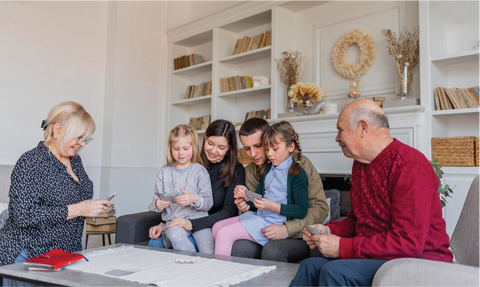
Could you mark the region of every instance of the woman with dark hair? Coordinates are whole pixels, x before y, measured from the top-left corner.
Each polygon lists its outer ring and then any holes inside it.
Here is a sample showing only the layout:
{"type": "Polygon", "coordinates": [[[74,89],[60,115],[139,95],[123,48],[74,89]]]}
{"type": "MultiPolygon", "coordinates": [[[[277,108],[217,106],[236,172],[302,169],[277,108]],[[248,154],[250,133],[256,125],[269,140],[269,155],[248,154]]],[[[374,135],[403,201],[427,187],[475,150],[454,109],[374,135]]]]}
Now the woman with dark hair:
{"type": "MultiPolygon", "coordinates": [[[[215,121],[210,124],[205,132],[203,144],[201,151],[201,156],[203,164],[209,173],[212,187],[212,193],[214,202],[206,217],[190,220],[183,218],[176,218],[169,223],[169,226],[177,226],[182,227],[189,231],[196,232],[207,228],[211,229],[214,224],[218,221],[238,215],[238,209],[234,201],[234,188],[238,185],[245,185],[245,171],[243,165],[238,162],[238,151],[236,134],[234,126],[230,121],[220,119],[215,121]]],[[[151,246],[163,248],[162,240],[160,240],[161,232],[164,222],[159,225],[151,227],[149,234],[151,239],[149,245],[151,246]]]]}

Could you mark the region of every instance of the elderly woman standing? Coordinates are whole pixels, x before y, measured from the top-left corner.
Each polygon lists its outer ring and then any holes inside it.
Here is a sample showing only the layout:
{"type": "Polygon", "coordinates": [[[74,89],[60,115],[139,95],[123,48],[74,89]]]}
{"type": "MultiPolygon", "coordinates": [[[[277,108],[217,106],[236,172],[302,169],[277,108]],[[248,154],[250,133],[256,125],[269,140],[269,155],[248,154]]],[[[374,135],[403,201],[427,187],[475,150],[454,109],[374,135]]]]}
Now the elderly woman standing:
{"type": "MultiPolygon", "coordinates": [[[[79,103],[72,102],[66,102],[56,105],[50,112],[47,119],[42,122],[45,141],[39,142],[38,146],[22,155],[14,167],[11,178],[9,211],[10,215],[5,225],[0,232],[0,265],[22,262],[57,248],[72,252],[78,251],[82,249],[81,241],[84,227],[84,217],[91,217],[107,210],[110,204],[108,200],[92,200],[93,194],[93,184],[87,175],[78,154],[79,150],[92,140],[90,136],[95,130],[95,124],[92,118],[79,103]]],[[[14,283],[4,279],[4,286],[14,283]]]]}

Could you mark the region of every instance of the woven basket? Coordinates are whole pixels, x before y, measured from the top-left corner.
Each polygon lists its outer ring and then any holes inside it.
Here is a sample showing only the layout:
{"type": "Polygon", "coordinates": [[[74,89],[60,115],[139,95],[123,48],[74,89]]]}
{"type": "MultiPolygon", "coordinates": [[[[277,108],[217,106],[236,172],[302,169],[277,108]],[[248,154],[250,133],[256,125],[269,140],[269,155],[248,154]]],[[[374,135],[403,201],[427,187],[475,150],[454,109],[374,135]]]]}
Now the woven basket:
{"type": "Polygon", "coordinates": [[[244,148],[239,148],[239,162],[244,165],[247,165],[253,161],[248,156],[244,148]]]}
{"type": "Polygon", "coordinates": [[[475,143],[476,137],[451,137],[447,138],[432,138],[432,159],[436,158],[439,160],[437,164],[444,166],[475,166],[475,143]]]}
{"type": "Polygon", "coordinates": [[[475,139],[475,152],[476,164],[474,165],[479,166],[479,139],[475,139]]]}

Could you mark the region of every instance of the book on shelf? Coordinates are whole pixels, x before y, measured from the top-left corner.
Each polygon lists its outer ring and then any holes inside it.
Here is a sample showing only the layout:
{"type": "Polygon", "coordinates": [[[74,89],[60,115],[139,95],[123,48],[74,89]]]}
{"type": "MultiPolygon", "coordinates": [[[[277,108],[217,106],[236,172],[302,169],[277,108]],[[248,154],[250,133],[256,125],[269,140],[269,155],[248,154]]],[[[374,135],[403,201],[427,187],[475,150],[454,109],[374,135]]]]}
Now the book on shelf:
{"type": "Polygon", "coordinates": [[[475,94],[475,87],[465,88],[459,88],[455,87],[451,88],[438,87],[434,89],[433,96],[436,110],[462,109],[471,108],[479,108],[479,102],[478,98],[475,94]]]}
{"type": "Polygon", "coordinates": [[[220,78],[220,89],[221,93],[231,92],[232,91],[244,89],[253,88],[254,84],[253,83],[253,78],[250,76],[234,76],[232,77],[224,78],[220,78]]]}
{"type": "Polygon", "coordinates": [[[271,45],[271,30],[256,35],[252,37],[245,36],[242,38],[237,39],[236,43],[234,47],[232,55],[235,55],[249,51],[251,51],[271,45]]]}
{"type": "Polygon", "coordinates": [[[246,112],[245,119],[245,121],[251,118],[255,118],[270,119],[271,117],[271,109],[269,108],[267,109],[257,110],[253,110],[249,112],[246,112]]]}
{"type": "Polygon", "coordinates": [[[87,224],[96,225],[100,225],[111,224],[116,223],[116,218],[115,216],[112,216],[108,217],[86,217],[86,222],[87,224]]]}
{"type": "Polygon", "coordinates": [[[174,70],[176,70],[184,68],[198,64],[203,63],[203,56],[201,55],[195,54],[191,54],[189,55],[185,55],[175,58],[174,59],[174,70]]]}
{"type": "Polygon", "coordinates": [[[211,121],[211,115],[205,115],[203,116],[190,118],[189,125],[196,130],[206,130],[209,125],[211,121]]]}
{"type": "Polygon", "coordinates": [[[57,271],[70,264],[85,258],[83,254],[74,253],[55,248],[50,251],[46,253],[30,259],[24,261],[24,268],[29,270],[48,271],[57,271]]]}
{"type": "Polygon", "coordinates": [[[382,96],[373,96],[375,97],[371,97],[367,98],[370,99],[375,102],[378,106],[383,107],[383,102],[387,101],[386,100],[386,97],[382,96]]]}
{"type": "Polygon", "coordinates": [[[473,99],[477,104],[478,106],[479,102],[479,99],[477,93],[476,95],[473,89],[474,88],[466,88],[466,89],[470,94],[473,99]]]}
{"type": "Polygon", "coordinates": [[[96,225],[86,224],[86,230],[88,233],[103,232],[110,232],[115,231],[116,227],[116,223],[112,223],[110,224],[96,225]]]}
{"type": "Polygon", "coordinates": [[[211,81],[210,81],[195,85],[188,85],[186,88],[184,99],[188,99],[200,97],[207,95],[211,95],[211,81]]]}

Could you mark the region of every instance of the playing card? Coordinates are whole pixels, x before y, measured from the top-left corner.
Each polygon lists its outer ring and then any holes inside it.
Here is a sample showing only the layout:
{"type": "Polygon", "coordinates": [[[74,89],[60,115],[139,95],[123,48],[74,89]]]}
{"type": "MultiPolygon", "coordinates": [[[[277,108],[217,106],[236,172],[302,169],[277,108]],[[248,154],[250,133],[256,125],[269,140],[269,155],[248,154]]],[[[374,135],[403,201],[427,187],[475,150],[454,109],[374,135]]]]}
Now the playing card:
{"type": "Polygon", "coordinates": [[[173,189],[171,190],[166,189],[164,192],[164,194],[162,194],[157,191],[155,191],[155,194],[163,201],[167,201],[174,202],[174,198],[178,196],[182,195],[182,194],[178,188],[178,191],[173,189]]]}
{"type": "Polygon", "coordinates": [[[252,201],[252,203],[255,198],[256,198],[260,200],[261,198],[262,200],[262,196],[259,194],[251,191],[247,189],[245,189],[245,196],[247,200],[248,201],[252,201]]]}
{"type": "Polygon", "coordinates": [[[319,230],[316,228],[312,226],[306,226],[306,228],[312,235],[316,235],[320,234],[319,230]]]}

